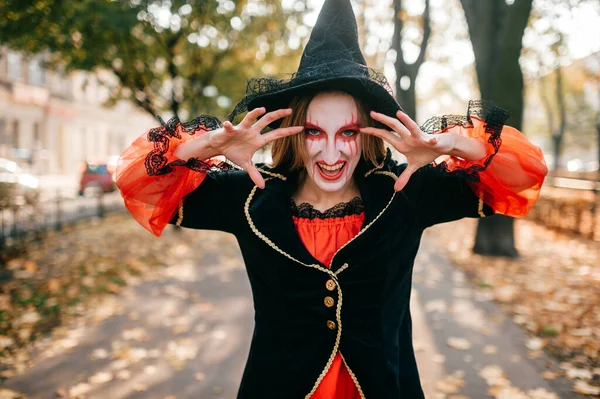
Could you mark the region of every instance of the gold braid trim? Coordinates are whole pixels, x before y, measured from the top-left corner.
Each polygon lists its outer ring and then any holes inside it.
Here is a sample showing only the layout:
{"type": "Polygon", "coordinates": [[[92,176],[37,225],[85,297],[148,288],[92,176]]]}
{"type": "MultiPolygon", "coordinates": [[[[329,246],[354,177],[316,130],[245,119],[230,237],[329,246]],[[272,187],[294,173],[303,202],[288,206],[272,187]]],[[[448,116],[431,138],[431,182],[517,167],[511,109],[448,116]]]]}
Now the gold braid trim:
{"type": "Polygon", "coordinates": [[[482,199],[480,197],[478,207],[478,214],[482,217],[486,217],[486,215],[483,211],[483,207],[484,203],[482,199]]]}
{"type": "Polygon", "coordinates": [[[183,198],[182,198],[179,203],[178,218],[176,222],[176,226],[181,226],[181,224],[183,221],[184,213],[184,209],[183,205],[184,201],[183,198]]]}
{"type": "Polygon", "coordinates": [[[480,217],[485,217],[487,216],[483,211],[484,202],[482,197],[483,197],[481,190],[478,194],[479,199],[478,206],[478,213],[480,217]]]}
{"type": "Polygon", "coordinates": [[[368,171],[364,174],[364,177],[366,177],[368,176],[379,169],[383,168],[385,162],[385,158],[384,160],[382,160],[381,164],[377,165],[372,169],[368,171]]]}
{"type": "MultiPolygon", "coordinates": [[[[304,266],[314,268],[318,270],[322,271],[328,274],[333,277],[336,275],[331,271],[317,264],[307,264],[300,261],[295,258],[279,248],[267,237],[258,230],[254,224],[249,212],[249,207],[252,200],[258,187],[254,186],[249,195],[245,203],[244,210],[245,215],[248,223],[253,233],[257,236],[273,249],[291,260],[296,262],[304,266]]],[[[272,178],[268,178],[264,180],[267,181],[272,178]]]]}
{"type": "Polygon", "coordinates": [[[349,267],[348,263],[344,263],[335,273],[336,276],[349,267]]]}
{"type": "MultiPolygon", "coordinates": [[[[396,193],[395,191],[388,203],[372,221],[367,225],[360,230],[358,234],[339,248],[334,254],[331,260],[330,265],[330,269],[333,265],[333,261],[335,257],[342,249],[348,245],[354,240],[361,235],[378,220],[381,216],[388,208],[391,204],[395,197],[396,193]]],[[[395,174],[391,172],[382,171],[378,171],[373,173],[379,174],[386,175],[393,178],[395,180],[398,178],[395,174]]],[[[348,268],[348,264],[344,264],[336,273],[336,275],[340,273],[344,270],[348,268]]]]}
{"type": "Polygon", "coordinates": [[[365,399],[365,396],[359,383],[358,380],[353,372],[348,365],[344,356],[340,353],[341,356],[344,364],[354,383],[358,391],[361,398],[365,399]]]}
{"type": "Polygon", "coordinates": [[[316,391],[321,382],[329,370],[334,360],[335,356],[338,352],[341,339],[342,327],[341,317],[342,297],[342,291],[340,285],[334,275],[333,277],[336,283],[336,287],[338,292],[338,301],[336,309],[336,315],[337,331],[336,338],[332,352],[325,367],[317,379],[312,389],[305,397],[305,399],[310,399],[316,391]]]}
{"type": "Polygon", "coordinates": [[[259,172],[261,172],[267,175],[274,177],[276,177],[284,181],[288,180],[287,179],[284,175],[279,174],[268,171],[258,168],[259,172]]]}

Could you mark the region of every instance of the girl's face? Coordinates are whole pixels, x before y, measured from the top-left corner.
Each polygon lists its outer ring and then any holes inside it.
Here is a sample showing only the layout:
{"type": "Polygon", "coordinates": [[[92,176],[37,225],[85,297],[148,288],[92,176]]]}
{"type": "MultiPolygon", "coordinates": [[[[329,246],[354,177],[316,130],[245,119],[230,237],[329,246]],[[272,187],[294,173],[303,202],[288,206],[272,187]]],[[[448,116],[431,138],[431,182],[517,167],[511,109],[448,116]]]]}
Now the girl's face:
{"type": "Polygon", "coordinates": [[[316,95],[309,104],[304,132],[306,143],[307,154],[304,163],[308,176],[315,184],[320,189],[327,192],[336,192],[345,187],[351,180],[355,169],[360,159],[362,150],[359,135],[360,124],[358,118],[358,111],[355,101],[350,95],[340,92],[329,92],[316,95]]]}

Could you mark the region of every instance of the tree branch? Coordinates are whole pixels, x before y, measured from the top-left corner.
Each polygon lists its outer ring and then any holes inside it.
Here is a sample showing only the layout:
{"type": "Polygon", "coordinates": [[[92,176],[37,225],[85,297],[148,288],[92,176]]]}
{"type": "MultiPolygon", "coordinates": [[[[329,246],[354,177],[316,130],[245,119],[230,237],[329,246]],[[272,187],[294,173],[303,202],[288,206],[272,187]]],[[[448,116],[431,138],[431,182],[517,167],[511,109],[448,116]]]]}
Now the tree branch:
{"type": "MultiPolygon", "coordinates": [[[[392,42],[392,47],[396,52],[396,71],[401,70],[406,70],[406,65],[403,54],[402,45],[402,38],[403,20],[400,16],[402,11],[402,0],[394,0],[394,30],[392,42]]],[[[401,77],[397,77],[398,80],[401,77]]]]}
{"type": "Polygon", "coordinates": [[[559,126],[557,134],[560,136],[560,140],[562,141],[566,125],[566,108],[564,98],[564,90],[562,82],[562,69],[559,63],[556,69],[556,98],[559,109],[559,126]]]}
{"type": "Polygon", "coordinates": [[[430,35],[431,35],[430,10],[430,0],[425,0],[425,8],[423,18],[423,36],[420,48],[420,51],[416,61],[414,63],[415,67],[413,79],[417,76],[418,70],[424,61],[430,35]]]}
{"type": "Polygon", "coordinates": [[[171,78],[171,102],[170,107],[174,117],[179,117],[179,112],[180,104],[177,98],[176,87],[176,79],[179,75],[178,69],[175,63],[175,59],[176,55],[175,49],[183,35],[183,31],[179,30],[176,34],[167,41],[166,45],[166,49],[168,66],[167,70],[171,78]]]}
{"type": "Polygon", "coordinates": [[[533,0],[516,0],[513,4],[508,7],[506,19],[507,23],[503,32],[503,38],[501,46],[503,47],[504,56],[519,58],[522,47],[522,38],[530,16],[533,0]]]}

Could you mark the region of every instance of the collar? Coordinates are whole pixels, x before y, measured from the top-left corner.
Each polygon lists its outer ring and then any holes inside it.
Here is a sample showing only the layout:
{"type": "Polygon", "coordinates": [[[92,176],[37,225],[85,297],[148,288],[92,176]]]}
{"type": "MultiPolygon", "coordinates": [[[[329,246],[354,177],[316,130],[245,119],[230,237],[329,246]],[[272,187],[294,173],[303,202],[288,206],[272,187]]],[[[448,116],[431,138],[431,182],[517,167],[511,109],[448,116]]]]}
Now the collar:
{"type": "MultiPolygon", "coordinates": [[[[334,269],[336,255],[333,257],[332,264],[327,266],[319,262],[308,252],[297,233],[293,221],[289,202],[297,183],[299,176],[299,172],[286,172],[259,165],[259,170],[265,178],[266,184],[265,188],[261,190],[256,187],[252,189],[245,202],[244,212],[248,223],[253,232],[269,246],[283,255],[301,265],[314,268],[335,276],[339,271],[334,269]]],[[[361,195],[365,208],[365,221],[361,230],[357,235],[337,252],[339,253],[356,238],[366,232],[384,213],[392,203],[396,194],[393,189],[394,182],[397,177],[392,171],[393,163],[390,150],[381,165],[371,165],[361,159],[355,173],[356,183],[361,195]]],[[[336,265],[336,269],[340,269],[341,265],[336,265]]]]}

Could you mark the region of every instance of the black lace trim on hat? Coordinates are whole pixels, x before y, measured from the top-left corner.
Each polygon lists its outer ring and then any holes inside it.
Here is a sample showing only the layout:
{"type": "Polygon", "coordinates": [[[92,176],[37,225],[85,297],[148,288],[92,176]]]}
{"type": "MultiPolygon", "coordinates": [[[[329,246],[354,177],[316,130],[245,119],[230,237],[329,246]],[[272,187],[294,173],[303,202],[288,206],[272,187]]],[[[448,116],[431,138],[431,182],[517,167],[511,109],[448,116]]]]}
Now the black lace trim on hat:
{"type": "Polygon", "coordinates": [[[341,202],[323,212],[316,210],[310,203],[302,203],[298,206],[291,198],[290,202],[290,206],[293,216],[300,218],[315,219],[342,218],[341,217],[353,215],[358,215],[364,212],[364,205],[362,200],[360,197],[356,197],[348,202],[341,202]]]}
{"type": "Polygon", "coordinates": [[[448,171],[446,162],[442,162],[434,166],[436,170],[445,173],[450,173],[470,181],[476,182],[480,181],[478,174],[486,169],[498,151],[502,142],[501,136],[501,132],[505,122],[509,116],[508,111],[489,101],[483,100],[472,101],[469,101],[468,111],[466,116],[456,115],[447,115],[428,119],[421,127],[422,131],[428,134],[444,132],[455,126],[461,126],[466,128],[470,128],[474,127],[471,117],[475,117],[484,121],[486,133],[490,134],[488,141],[494,148],[494,152],[488,155],[482,164],[479,162],[465,169],[456,170],[452,172],[448,171]]]}
{"type": "Polygon", "coordinates": [[[306,67],[295,73],[283,74],[278,77],[265,77],[249,79],[246,84],[245,95],[235,107],[228,117],[231,122],[239,115],[249,111],[248,106],[256,98],[296,88],[309,83],[314,82],[345,78],[352,78],[361,83],[365,92],[374,91],[374,87],[381,86],[393,97],[393,91],[387,79],[383,73],[364,65],[359,65],[346,59],[347,57],[346,50],[336,52],[332,49],[327,55],[327,60],[316,60],[314,64],[306,67]]]}
{"type": "Polygon", "coordinates": [[[190,121],[182,123],[176,116],[167,121],[166,124],[162,118],[157,117],[162,126],[150,130],[147,136],[149,141],[154,143],[154,149],[146,155],[145,163],[145,167],[149,176],[165,175],[173,171],[173,167],[178,166],[183,166],[198,172],[207,173],[217,171],[228,171],[238,168],[234,165],[223,161],[215,164],[206,162],[196,158],[191,158],[187,160],[177,160],[169,162],[165,155],[169,149],[172,138],[182,139],[179,132],[184,132],[190,135],[194,135],[199,132],[204,132],[220,128],[222,125],[219,119],[208,115],[202,115],[190,121]]]}

